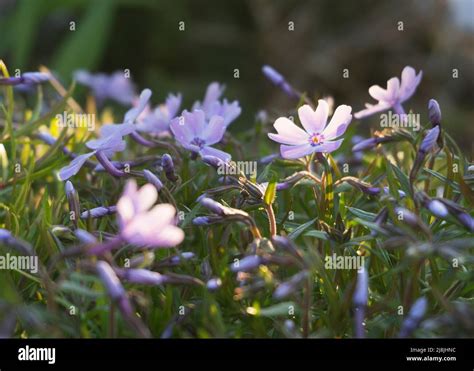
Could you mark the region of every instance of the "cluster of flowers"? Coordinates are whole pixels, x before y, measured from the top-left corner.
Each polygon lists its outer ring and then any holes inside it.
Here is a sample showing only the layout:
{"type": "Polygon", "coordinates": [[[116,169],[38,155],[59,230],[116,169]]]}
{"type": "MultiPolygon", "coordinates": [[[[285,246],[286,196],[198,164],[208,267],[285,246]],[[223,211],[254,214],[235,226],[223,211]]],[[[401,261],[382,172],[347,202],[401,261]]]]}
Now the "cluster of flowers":
{"type": "MultiPolygon", "coordinates": [[[[66,151],[73,161],[59,172],[60,179],[66,181],[79,172],[85,164],[93,166],[96,171],[104,170],[116,177],[143,177],[148,183],[139,190],[134,179],[128,180],[122,196],[114,207],[101,206],[81,213],[77,193],[69,180],[65,185],[70,209],[79,213],[84,218],[95,218],[116,213],[120,233],[101,243],[87,232],[77,229],[76,234],[83,243],[77,252],[101,257],[95,268],[105,285],[111,297],[119,303],[123,313],[133,323],[135,317],[120,280],[143,284],[186,283],[205,284],[194,277],[165,275],[143,268],[118,268],[108,254],[127,243],[143,250],[175,247],[183,241],[185,232],[177,226],[176,209],[172,204],[155,204],[159,191],[165,191],[162,181],[151,171],[145,170],[131,174],[121,169],[120,164],[111,160],[113,154],[126,150],[126,136],[147,147],[156,147],[159,139],[173,138],[196,159],[199,155],[201,160],[215,168],[232,166],[231,155],[213,146],[223,141],[227,127],[240,115],[241,109],[237,101],[231,102],[221,99],[224,89],[218,82],[210,84],[202,101],[195,102],[190,111],[184,110],[180,113],[182,98],[180,94],[170,94],[164,103],[154,109],[150,107],[151,90],[145,88],[137,98],[130,82],[121,75],[93,75],[81,70],[76,76],[78,81],[92,88],[99,101],[111,98],[123,104],[133,105],[126,113],[121,123],[101,126],[99,138],[90,140],[85,145],[92,151],[81,155],[66,151]],[[89,163],[94,155],[100,164],[89,163]]],[[[237,171],[229,171],[223,186],[208,190],[197,199],[212,215],[197,216],[192,222],[197,226],[205,226],[216,223],[241,222],[248,226],[253,237],[251,253],[241,259],[238,266],[231,265],[231,270],[238,273],[242,285],[237,292],[240,297],[263,286],[246,274],[264,264],[293,265],[301,268],[300,272],[276,287],[274,298],[279,299],[289,296],[309,276],[309,264],[289,239],[278,235],[274,221],[269,183],[258,184],[237,171]],[[259,204],[265,207],[270,223],[271,239],[264,239],[254,219],[241,208],[246,204],[251,205],[259,204]],[[237,189],[246,195],[239,207],[230,207],[212,199],[232,189],[237,189]]],[[[343,137],[353,118],[351,105],[339,105],[330,118],[331,108],[327,100],[320,99],[315,108],[308,102],[297,109],[302,129],[287,117],[278,117],[274,123],[275,133],[267,134],[270,139],[280,144],[280,156],[285,159],[315,158],[325,161],[321,154],[333,152],[343,144],[343,137]]],[[[441,111],[436,100],[430,100],[428,107],[432,127],[424,132],[410,176],[414,200],[436,217],[443,219],[454,218],[469,230],[474,232],[474,221],[466,210],[452,201],[439,197],[432,197],[414,188],[414,179],[429,153],[435,153],[441,146],[441,111]]],[[[392,108],[396,114],[404,114],[403,103],[413,95],[423,76],[407,65],[402,71],[401,80],[395,77],[388,80],[386,89],[376,85],[369,88],[369,94],[378,101],[353,115],[357,120],[392,108]]],[[[357,315],[356,323],[360,325],[364,318],[369,280],[367,271],[363,270],[359,275],[354,301],[357,315]]],[[[372,185],[350,175],[336,180],[335,186],[346,183],[370,196],[391,194],[387,187],[372,185]]],[[[310,169],[299,171],[275,184],[274,192],[289,188],[304,179],[322,185],[324,181],[310,169]]],[[[301,95],[273,68],[266,66],[262,69],[265,75],[291,97],[300,99],[301,95]]],[[[384,207],[374,220],[374,233],[388,234],[397,232],[396,226],[388,222],[389,210],[384,207]]],[[[402,330],[402,337],[407,335],[423,315],[427,300],[422,298],[414,306],[402,330]]],[[[370,149],[378,145],[398,139],[396,135],[380,135],[355,143],[354,152],[370,149]]],[[[403,221],[414,228],[427,228],[419,216],[403,207],[393,198],[394,210],[404,215],[403,221]]],[[[165,153],[161,158],[161,166],[168,180],[177,180],[173,158],[165,153]]],[[[25,74],[21,79],[0,81],[0,83],[15,84],[42,82],[44,76],[25,74]]],[[[219,287],[220,281],[215,277],[208,277],[207,286],[211,291],[219,287]]],[[[194,257],[191,251],[175,256],[174,262],[194,257]]],[[[43,135],[42,139],[52,144],[56,139],[43,135]]],[[[328,226],[326,232],[330,235],[337,232],[328,226]]],[[[364,330],[356,326],[360,337],[364,330]]],[[[399,191],[399,199],[406,195],[399,191]]]]}

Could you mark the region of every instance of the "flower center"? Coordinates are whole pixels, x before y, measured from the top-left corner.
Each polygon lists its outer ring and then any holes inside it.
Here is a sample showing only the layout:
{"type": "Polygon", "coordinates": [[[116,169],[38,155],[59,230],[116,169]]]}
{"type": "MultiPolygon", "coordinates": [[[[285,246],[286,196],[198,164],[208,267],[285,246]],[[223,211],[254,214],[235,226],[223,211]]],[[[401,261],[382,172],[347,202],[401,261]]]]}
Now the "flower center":
{"type": "Polygon", "coordinates": [[[324,139],[324,135],[323,137],[322,135],[317,133],[314,133],[310,136],[309,141],[311,145],[312,146],[316,146],[320,144],[324,139]]]}
{"type": "Polygon", "coordinates": [[[200,138],[196,137],[191,141],[191,144],[193,144],[199,147],[200,148],[201,148],[205,145],[205,141],[200,138]]]}

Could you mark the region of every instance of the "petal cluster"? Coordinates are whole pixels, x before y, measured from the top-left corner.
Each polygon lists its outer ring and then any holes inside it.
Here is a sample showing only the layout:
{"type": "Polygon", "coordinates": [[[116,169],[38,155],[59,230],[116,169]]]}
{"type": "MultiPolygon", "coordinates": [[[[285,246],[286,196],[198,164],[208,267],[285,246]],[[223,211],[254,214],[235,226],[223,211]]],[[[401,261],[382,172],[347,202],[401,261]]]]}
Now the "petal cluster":
{"type": "Polygon", "coordinates": [[[401,104],[410,98],[414,93],[422,78],[422,70],[417,75],[414,67],[407,66],[403,69],[400,81],[398,77],[393,77],[387,81],[387,88],[385,89],[377,85],[374,85],[369,88],[369,93],[374,99],[378,101],[376,104],[366,104],[366,109],[360,111],[354,114],[354,117],[358,119],[370,116],[370,115],[393,108],[398,113],[403,113],[401,106],[401,104]]]}
{"type": "Polygon", "coordinates": [[[170,128],[176,139],[180,142],[182,146],[189,150],[202,156],[215,156],[225,161],[229,161],[231,157],[228,153],[221,151],[210,146],[220,142],[225,132],[226,127],[222,116],[214,115],[208,120],[204,111],[198,109],[191,112],[183,111],[183,115],[172,120],[170,128]]]}
{"type": "Polygon", "coordinates": [[[271,139],[281,144],[280,150],[282,158],[293,159],[297,159],[316,152],[331,152],[337,150],[343,142],[343,139],[338,139],[346,130],[351,121],[352,117],[351,113],[352,107],[345,105],[338,106],[333,115],[328,125],[327,123],[329,110],[328,103],[324,100],[319,100],[318,105],[315,111],[308,105],[304,105],[298,109],[298,115],[304,130],[297,126],[289,119],[285,117],[281,117],[276,120],[274,124],[277,134],[272,133],[268,134],[271,139]]]}
{"type": "Polygon", "coordinates": [[[154,247],[161,247],[166,248],[175,246],[182,242],[184,238],[184,233],[180,228],[176,226],[175,209],[171,204],[161,204],[153,206],[157,199],[158,194],[156,188],[151,184],[147,184],[138,189],[136,182],[130,179],[126,184],[124,192],[117,204],[117,211],[121,237],[129,243],[139,246],[154,247]]]}

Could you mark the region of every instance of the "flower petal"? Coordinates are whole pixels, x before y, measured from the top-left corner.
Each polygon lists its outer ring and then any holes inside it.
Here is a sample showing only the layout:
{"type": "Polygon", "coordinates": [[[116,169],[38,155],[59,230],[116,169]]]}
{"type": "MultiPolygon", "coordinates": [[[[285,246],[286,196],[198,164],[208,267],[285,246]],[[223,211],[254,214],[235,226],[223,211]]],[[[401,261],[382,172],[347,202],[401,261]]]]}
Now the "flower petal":
{"type": "Polygon", "coordinates": [[[149,210],[157,200],[158,195],[156,187],[149,183],[147,183],[140,188],[137,193],[136,199],[134,200],[135,208],[136,212],[141,212],[149,210]]]}
{"type": "Polygon", "coordinates": [[[322,133],[326,141],[338,137],[344,133],[352,118],[351,112],[353,107],[346,105],[339,105],[335,111],[328,125],[322,133]]]}
{"type": "Polygon", "coordinates": [[[339,139],[339,140],[332,141],[328,141],[314,147],[313,146],[313,151],[316,152],[320,152],[327,153],[332,152],[338,149],[341,145],[343,141],[343,139],[339,139]]]}
{"type": "Polygon", "coordinates": [[[387,81],[387,93],[388,99],[392,104],[398,100],[398,96],[400,87],[400,82],[398,78],[397,77],[393,77],[387,81]]]}
{"type": "Polygon", "coordinates": [[[402,71],[400,88],[399,91],[399,95],[400,103],[405,101],[411,97],[414,93],[417,87],[421,81],[422,76],[422,72],[421,70],[417,76],[415,69],[407,65],[402,71]]]}
{"type": "Polygon", "coordinates": [[[92,152],[77,156],[78,157],[74,158],[68,166],[62,168],[59,172],[59,178],[64,181],[68,179],[79,172],[79,171],[86,161],[95,154],[95,151],[92,152]]]}
{"type": "Polygon", "coordinates": [[[220,142],[226,130],[226,126],[224,124],[224,118],[220,116],[212,116],[212,117],[204,130],[201,134],[200,137],[205,141],[207,145],[211,145],[220,142]]]}
{"type": "Polygon", "coordinates": [[[314,152],[314,147],[309,144],[310,143],[306,143],[304,144],[287,146],[289,145],[281,145],[280,148],[280,152],[282,157],[288,159],[297,159],[305,156],[310,154],[314,152]]]}
{"type": "Polygon", "coordinates": [[[378,101],[386,101],[389,99],[388,92],[384,89],[378,85],[374,85],[369,88],[369,93],[372,97],[378,101]]]}
{"type": "Polygon", "coordinates": [[[309,138],[309,134],[299,127],[294,124],[291,120],[285,117],[280,117],[275,121],[274,126],[278,133],[281,137],[285,138],[287,144],[292,144],[296,145],[300,144],[307,143],[309,138]]]}
{"type": "Polygon", "coordinates": [[[152,94],[151,90],[149,89],[144,89],[141,93],[139,99],[138,105],[129,110],[125,115],[124,120],[125,123],[133,123],[144,109],[145,109],[152,94]]]}
{"type": "Polygon", "coordinates": [[[194,134],[189,125],[185,120],[183,115],[183,117],[177,117],[171,121],[170,129],[177,140],[183,145],[189,144],[194,138],[194,134]]]}
{"type": "Polygon", "coordinates": [[[230,161],[231,157],[231,155],[225,152],[212,147],[206,146],[204,146],[200,151],[200,153],[202,157],[207,156],[213,156],[218,158],[226,162],[230,161]]]}
{"type": "Polygon", "coordinates": [[[315,112],[309,105],[304,105],[299,108],[298,111],[299,118],[303,126],[307,133],[311,134],[315,133],[319,133],[323,130],[326,125],[329,111],[329,107],[326,101],[322,99],[318,100],[318,105],[315,112]]]}
{"type": "Polygon", "coordinates": [[[371,105],[367,104],[367,108],[357,112],[354,115],[355,118],[358,119],[364,118],[372,115],[376,113],[384,111],[390,108],[392,106],[391,105],[385,102],[379,102],[379,103],[375,105],[371,105]]]}

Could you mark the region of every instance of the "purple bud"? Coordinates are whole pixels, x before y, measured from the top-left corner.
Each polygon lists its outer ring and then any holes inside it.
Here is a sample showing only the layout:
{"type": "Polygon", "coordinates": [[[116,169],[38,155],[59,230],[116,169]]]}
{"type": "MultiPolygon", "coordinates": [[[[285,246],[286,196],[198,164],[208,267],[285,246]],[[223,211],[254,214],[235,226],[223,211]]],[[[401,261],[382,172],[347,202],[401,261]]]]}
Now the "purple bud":
{"type": "Polygon", "coordinates": [[[270,81],[275,85],[279,87],[289,96],[295,98],[299,97],[299,96],[292,87],[285,79],[281,74],[272,67],[267,65],[262,66],[262,71],[266,78],[270,81]]]}
{"type": "Polygon", "coordinates": [[[95,208],[82,212],[80,218],[82,219],[95,218],[99,218],[108,215],[114,214],[117,211],[116,206],[104,207],[99,207],[95,208]]]}
{"type": "Polygon", "coordinates": [[[368,274],[366,269],[363,267],[358,271],[357,278],[357,282],[353,298],[353,302],[355,307],[363,307],[367,306],[368,300],[368,274]]]}
{"type": "Polygon", "coordinates": [[[204,197],[199,200],[200,204],[205,207],[212,212],[218,215],[223,216],[225,215],[224,206],[221,204],[217,202],[212,199],[206,197],[204,197]]]}
{"type": "Polygon", "coordinates": [[[166,176],[170,181],[174,182],[178,179],[175,173],[175,170],[173,161],[172,157],[168,154],[163,154],[161,162],[161,166],[162,166],[166,176]]]}
{"type": "Polygon", "coordinates": [[[261,158],[259,161],[262,164],[268,164],[274,160],[275,159],[279,158],[281,156],[277,153],[275,153],[261,158]]]}
{"type": "Polygon", "coordinates": [[[432,214],[436,216],[441,218],[445,218],[448,214],[449,213],[445,205],[439,201],[437,200],[432,200],[428,202],[427,207],[432,214]]]}
{"type": "Polygon", "coordinates": [[[22,75],[23,80],[24,78],[24,83],[31,84],[37,84],[45,82],[50,80],[50,75],[46,73],[38,72],[27,72],[22,75]]]}
{"type": "Polygon", "coordinates": [[[428,106],[429,114],[429,119],[432,125],[439,125],[441,122],[441,112],[440,107],[438,103],[435,99],[430,99],[428,106]]]}
{"type": "Polygon", "coordinates": [[[260,256],[256,255],[249,255],[251,256],[247,256],[242,259],[235,261],[231,266],[231,271],[234,272],[245,272],[253,270],[257,268],[262,263],[262,259],[260,256]]]}
{"type": "Polygon", "coordinates": [[[66,196],[69,197],[73,197],[75,193],[75,190],[73,184],[69,181],[67,181],[65,187],[66,196]]]}
{"type": "Polygon", "coordinates": [[[211,278],[206,284],[207,289],[211,291],[214,291],[218,289],[222,284],[222,280],[219,278],[211,278]]]}
{"type": "Polygon", "coordinates": [[[119,300],[125,296],[126,292],[119,280],[117,276],[109,264],[104,261],[99,261],[96,266],[97,271],[99,276],[103,283],[108,293],[113,300],[119,300]]]}
{"type": "Polygon", "coordinates": [[[396,207],[395,210],[398,219],[405,222],[407,224],[415,227],[419,225],[417,216],[412,212],[404,208],[400,207],[396,207]]]}
{"type": "Polygon", "coordinates": [[[435,127],[429,130],[421,143],[420,148],[420,152],[425,153],[429,152],[435,145],[436,142],[440,133],[440,131],[439,126],[435,126],[435,127]]]}
{"type": "Polygon", "coordinates": [[[456,216],[460,223],[462,224],[469,229],[469,230],[474,232],[474,220],[469,214],[465,212],[462,212],[456,215],[456,216]]]}
{"type": "Polygon", "coordinates": [[[285,81],[284,77],[272,67],[267,65],[262,66],[262,71],[267,79],[271,81],[274,84],[278,86],[279,85],[285,81]]]}
{"type": "Polygon", "coordinates": [[[212,224],[209,218],[209,217],[204,216],[200,216],[193,219],[193,224],[197,226],[206,226],[212,224]]]}
{"type": "Polygon", "coordinates": [[[165,277],[159,273],[155,272],[145,269],[121,269],[117,270],[117,274],[123,279],[129,282],[138,284],[151,285],[161,285],[165,281],[165,277]]]}
{"type": "Polygon", "coordinates": [[[144,171],[143,169],[143,174],[148,183],[150,183],[155,186],[155,188],[159,191],[163,188],[163,184],[157,176],[150,171],[145,169],[144,171]]]}
{"type": "Polygon", "coordinates": [[[404,338],[409,336],[416,328],[422,319],[426,311],[427,307],[427,300],[425,297],[421,297],[413,304],[407,316],[402,325],[399,335],[399,337],[404,338]]]}
{"type": "Polygon", "coordinates": [[[97,239],[93,235],[86,231],[81,229],[76,229],[74,232],[75,236],[78,238],[81,243],[86,244],[93,244],[97,243],[97,239]]]}
{"type": "Polygon", "coordinates": [[[352,147],[352,151],[355,152],[361,151],[373,148],[378,144],[377,138],[370,138],[368,139],[362,140],[352,147]]]}
{"type": "Polygon", "coordinates": [[[0,228],[0,242],[5,243],[8,239],[13,238],[11,232],[9,230],[3,229],[0,228]]]}

